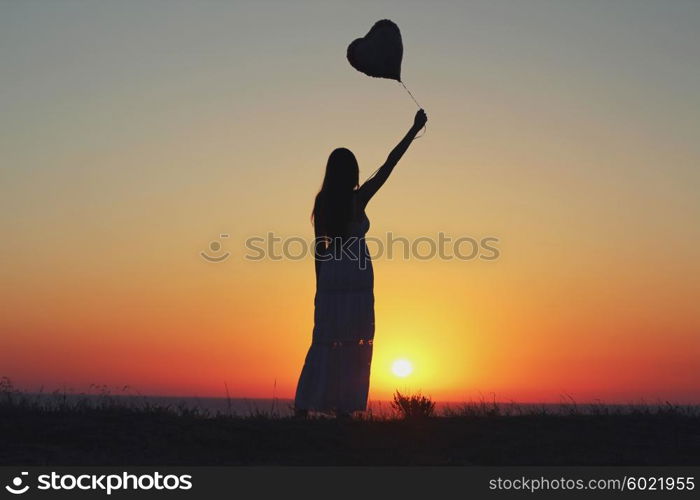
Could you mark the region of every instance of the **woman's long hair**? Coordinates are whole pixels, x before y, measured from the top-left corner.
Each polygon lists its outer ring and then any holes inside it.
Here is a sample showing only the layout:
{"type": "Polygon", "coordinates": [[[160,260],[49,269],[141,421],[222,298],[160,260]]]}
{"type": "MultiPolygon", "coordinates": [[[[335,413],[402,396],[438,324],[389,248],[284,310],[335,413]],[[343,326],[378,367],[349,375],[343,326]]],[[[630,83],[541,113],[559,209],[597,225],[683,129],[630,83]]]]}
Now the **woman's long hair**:
{"type": "Polygon", "coordinates": [[[354,214],[354,208],[353,197],[359,185],[359,170],[357,161],[354,155],[348,148],[336,148],[329,156],[322,186],[316,197],[312,214],[312,221],[315,226],[317,237],[324,237],[328,238],[343,237],[347,235],[349,224],[354,214]]]}

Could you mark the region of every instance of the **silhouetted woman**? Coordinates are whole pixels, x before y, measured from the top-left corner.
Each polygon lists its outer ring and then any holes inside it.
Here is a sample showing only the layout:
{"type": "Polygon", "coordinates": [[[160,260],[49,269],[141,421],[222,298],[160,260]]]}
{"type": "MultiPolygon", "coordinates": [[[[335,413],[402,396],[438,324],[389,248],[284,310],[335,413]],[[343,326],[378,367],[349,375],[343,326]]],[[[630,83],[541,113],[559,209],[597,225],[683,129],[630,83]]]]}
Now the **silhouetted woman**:
{"type": "Polygon", "coordinates": [[[322,187],[316,197],[312,215],[316,239],[315,254],[316,286],[314,326],[311,346],[307,354],[296,391],[295,408],[297,415],[304,416],[311,410],[345,415],[366,409],[375,324],[374,318],[373,271],[364,238],[370,224],[365,212],[367,204],[385,182],[418,133],[428,120],[424,110],[419,110],[409,131],[389,155],[386,161],[375,174],[360,186],[358,164],[352,152],[345,148],[337,148],[329,155],[322,187]]]}

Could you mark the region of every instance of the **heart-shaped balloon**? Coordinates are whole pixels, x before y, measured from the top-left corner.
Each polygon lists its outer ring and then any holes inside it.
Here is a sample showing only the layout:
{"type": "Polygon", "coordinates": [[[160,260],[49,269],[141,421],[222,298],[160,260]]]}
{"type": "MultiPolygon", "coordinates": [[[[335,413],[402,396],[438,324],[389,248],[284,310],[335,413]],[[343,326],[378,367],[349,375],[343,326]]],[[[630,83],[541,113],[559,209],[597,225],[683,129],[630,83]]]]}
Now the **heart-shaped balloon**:
{"type": "Polygon", "coordinates": [[[347,48],[347,59],[355,69],[372,77],[394,79],[401,82],[401,67],[403,52],[402,40],[400,30],[394,22],[385,19],[375,23],[365,37],[356,39],[347,48]]]}

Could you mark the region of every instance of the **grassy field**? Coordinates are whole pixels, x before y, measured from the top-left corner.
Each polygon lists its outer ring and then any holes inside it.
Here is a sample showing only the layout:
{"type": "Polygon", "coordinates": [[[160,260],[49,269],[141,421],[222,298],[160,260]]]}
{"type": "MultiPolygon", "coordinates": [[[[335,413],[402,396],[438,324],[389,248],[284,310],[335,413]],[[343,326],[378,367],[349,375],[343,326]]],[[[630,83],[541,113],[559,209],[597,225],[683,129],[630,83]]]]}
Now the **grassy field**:
{"type": "Polygon", "coordinates": [[[696,407],[652,406],[621,412],[612,412],[604,407],[583,410],[572,404],[566,412],[533,411],[509,413],[496,403],[466,405],[439,416],[416,415],[406,418],[369,417],[348,419],[322,418],[297,419],[261,413],[247,416],[212,414],[195,407],[165,407],[146,404],[126,405],[107,395],[102,398],[69,402],[56,392],[50,403],[40,402],[5,385],[0,392],[0,465],[226,465],[235,464],[258,465],[684,465],[700,465],[700,415],[696,407]]]}

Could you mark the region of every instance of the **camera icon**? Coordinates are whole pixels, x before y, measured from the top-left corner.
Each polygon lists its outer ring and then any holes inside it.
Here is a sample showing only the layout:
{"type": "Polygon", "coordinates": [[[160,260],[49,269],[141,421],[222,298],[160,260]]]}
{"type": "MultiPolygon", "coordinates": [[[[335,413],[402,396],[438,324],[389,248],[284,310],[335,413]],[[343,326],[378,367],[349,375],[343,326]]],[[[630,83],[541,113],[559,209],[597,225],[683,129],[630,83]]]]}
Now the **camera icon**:
{"type": "MultiPolygon", "coordinates": [[[[209,243],[209,246],[207,250],[200,252],[200,256],[208,262],[219,263],[224,261],[231,255],[230,252],[224,251],[222,249],[222,244],[220,240],[214,240],[209,243]],[[211,256],[208,252],[215,254],[211,256]]],[[[219,237],[221,239],[229,238],[229,234],[220,234],[219,237]]]]}
{"type": "Polygon", "coordinates": [[[13,478],[10,485],[6,485],[5,487],[7,491],[13,494],[18,495],[26,493],[29,489],[29,484],[22,487],[23,481],[23,476],[27,476],[29,472],[21,472],[20,476],[17,476],[13,478]]]}

